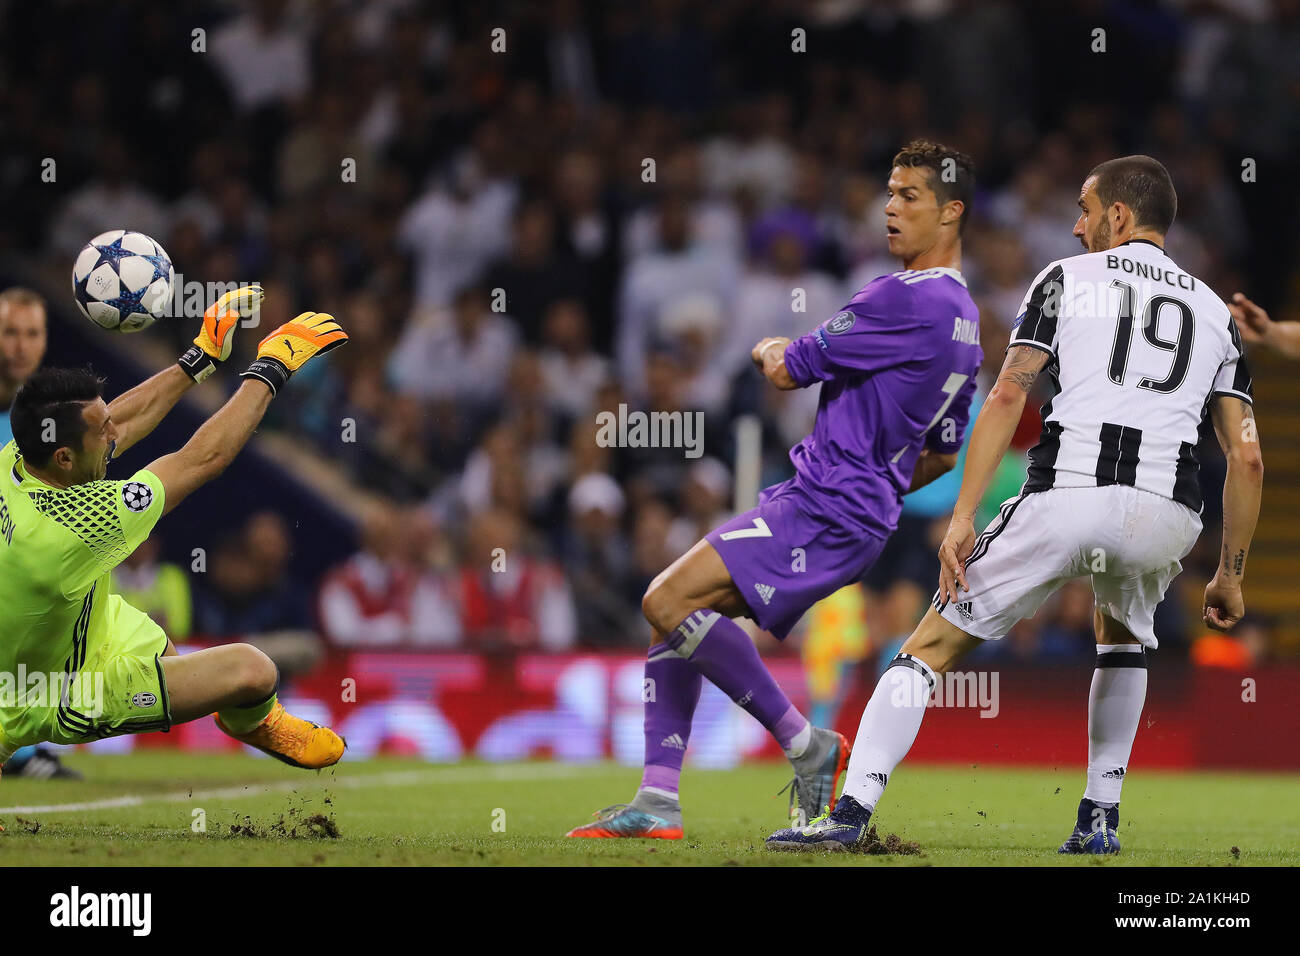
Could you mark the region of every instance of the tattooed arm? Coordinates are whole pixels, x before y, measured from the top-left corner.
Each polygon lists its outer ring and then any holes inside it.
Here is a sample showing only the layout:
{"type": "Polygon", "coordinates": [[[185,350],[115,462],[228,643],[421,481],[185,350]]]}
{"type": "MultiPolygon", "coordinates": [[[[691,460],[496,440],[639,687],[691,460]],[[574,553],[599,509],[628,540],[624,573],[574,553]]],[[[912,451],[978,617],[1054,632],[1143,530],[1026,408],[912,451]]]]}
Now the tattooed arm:
{"type": "Polygon", "coordinates": [[[1018,345],[1009,349],[997,382],[983,404],[970,435],[961,487],[948,533],[939,551],[941,565],[940,596],[945,600],[956,596],[956,584],[965,588],[964,563],[974,545],[974,515],[1020,421],[1028,394],[1041,371],[1051,359],[1051,354],[1037,347],[1018,345]]]}
{"type": "Polygon", "coordinates": [[[1228,395],[1218,395],[1211,401],[1211,413],[1216,433],[1228,465],[1223,492],[1223,526],[1221,554],[1218,570],[1206,589],[1203,617],[1206,624],[1215,630],[1228,631],[1244,614],[1244,602],[1241,591],[1246,560],[1257,521],[1261,494],[1263,467],[1259,440],[1251,406],[1239,399],[1228,395]]]}
{"type": "Polygon", "coordinates": [[[963,475],[962,488],[954,511],[955,515],[969,517],[973,516],[1020,421],[1027,398],[1039,374],[1051,359],[1051,354],[1035,347],[1019,345],[1009,349],[997,382],[985,401],[972,430],[963,475]]]}

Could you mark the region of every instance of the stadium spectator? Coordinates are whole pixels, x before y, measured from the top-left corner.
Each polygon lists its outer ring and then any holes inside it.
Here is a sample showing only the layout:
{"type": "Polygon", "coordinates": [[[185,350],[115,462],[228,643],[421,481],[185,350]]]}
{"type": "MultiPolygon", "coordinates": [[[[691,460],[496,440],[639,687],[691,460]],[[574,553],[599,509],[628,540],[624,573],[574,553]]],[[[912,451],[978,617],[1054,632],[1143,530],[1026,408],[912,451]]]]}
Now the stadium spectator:
{"type": "Polygon", "coordinates": [[[36,292],[22,287],[11,287],[0,294],[0,445],[6,444],[14,438],[9,423],[9,411],[17,389],[41,366],[47,347],[47,321],[45,300],[36,292]]]}
{"type": "Polygon", "coordinates": [[[378,505],[365,523],[362,549],[324,577],[318,603],[318,614],[322,635],[335,646],[348,648],[388,646],[447,648],[457,646],[462,631],[450,581],[432,566],[433,552],[441,546],[440,530],[426,509],[378,505]]]}
{"type": "Polygon", "coordinates": [[[290,17],[288,0],[256,0],[251,9],[229,21],[212,34],[211,51],[220,74],[229,88],[236,106],[241,112],[250,112],[266,106],[287,107],[307,93],[310,82],[310,36],[290,17]]]}
{"type": "Polygon", "coordinates": [[[1055,609],[1040,632],[1037,655],[1045,659],[1067,660],[1074,659],[1082,660],[1092,657],[1095,653],[1096,640],[1093,623],[1094,596],[1089,582],[1085,580],[1074,580],[1063,586],[1055,599],[1055,609]]]}
{"type": "Polygon", "coordinates": [[[297,126],[284,140],[277,161],[278,195],[290,202],[312,197],[325,188],[341,181],[352,187],[353,191],[365,195],[378,188],[377,166],[369,147],[359,133],[358,100],[339,87],[328,87],[311,96],[312,108],[307,121],[297,126]]]}
{"type": "Polygon", "coordinates": [[[535,650],[562,651],[572,647],[578,637],[576,611],[572,593],[559,567],[528,552],[523,523],[508,511],[488,509],[471,518],[466,532],[465,561],[460,571],[458,591],[466,644],[477,650],[492,652],[535,650]]]}
{"type": "Polygon", "coordinates": [[[731,517],[730,498],[732,491],[731,471],[719,459],[704,457],[692,463],[686,471],[686,479],[680,490],[680,515],[672,522],[667,534],[667,546],[674,554],[684,553],[708,532],[731,517]]]}
{"type": "Polygon", "coordinates": [[[462,153],[451,166],[449,186],[435,186],[406,212],[398,228],[398,243],[415,258],[415,301],[422,306],[448,306],[461,288],[478,278],[490,262],[508,250],[510,223],[519,190],[511,180],[498,174],[493,157],[503,148],[501,131],[486,123],[475,139],[475,148],[462,153]]]}
{"type": "Polygon", "coordinates": [[[410,326],[395,350],[390,363],[390,376],[398,391],[424,401],[433,402],[437,408],[464,420],[460,434],[466,439],[476,435],[500,402],[519,338],[517,329],[510,319],[491,310],[488,290],[478,283],[465,287],[457,294],[449,323],[430,321],[410,326]]]}
{"type": "Polygon", "coordinates": [[[311,626],[309,590],[303,582],[295,580],[289,570],[292,540],[282,518],[275,512],[256,512],[239,531],[220,542],[209,558],[208,574],[197,578],[195,601],[195,631],[205,636],[218,637],[247,636],[282,630],[308,630],[311,626]]]}
{"type": "Polygon", "coordinates": [[[852,170],[843,174],[840,189],[840,196],[828,218],[826,229],[849,276],[844,292],[851,297],[869,280],[894,269],[895,261],[888,256],[887,242],[878,225],[884,218],[884,207],[888,197],[875,178],[852,170]]]}
{"type": "Polygon", "coordinates": [[[136,182],[127,142],[119,134],[107,137],[95,156],[94,177],[66,199],[57,213],[51,226],[52,248],[69,262],[89,239],[113,227],[109,223],[130,223],[133,229],[152,235],[164,235],[167,220],[165,210],[159,200],[136,182]]]}
{"type": "Polygon", "coordinates": [[[980,267],[973,291],[981,307],[981,327],[996,323],[1008,331],[1016,321],[1024,296],[1025,284],[1022,277],[1030,270],[1028,254],[1015,230],[987,230],[981,234],[974,257],[980,267]]]}
{"type": "Polygon", "coordinates": [[[659,206],[658,249],[631,258],[627,264],[619,297],[616,351],[621,385],[632,395],[644,396],[647,386],[644,359],[653,346],[662,346],[671,337],[664,325],[670,322],[678,327],[691,323],[702,330],[709,321],[715,325],[708,333],[717,332],[716,325],[729,312],[735,289],[737,263],[706,246],[693,244],[687,205],[682,197],[667,197],[659,206]]]}
{"type": "MultiPolygon", "coordinates": [[[[696,144],[688,142],[677,145],[664,163],[661,176],[663,191],[684,203],[689,222],[689,231],[694,244],[726,260],[738,263],[745,255],[745,223],[740,208],[724,195],[706,188],[701,150],[696,144]]],[[[664,250],[666,241],[661,222],[662,210],[653,206],[645,206],[630,214],[625,225],[623,239],[623,255],[629,259],[664,250]]]]}
{"type": "MultiPolygon", "coordinates": [[[[580,262],[586,278],[586,304],[590,314],[604,316],[612,311],[616,281],[620,266],[620,213],[616,201],[609,195],[599,157],[589,149],[575,148],[566,151],[557,158],[551,191],[555,202],[557,246],[580,262]]],[[[610,342],[609,329],[601,328],[598,343],[603,351],[608,351],[610,342]]]]}
{"type": "Polygon", "coordinates": [[[629,598],[634,586],[628,542],[620,529],[626,500],[617,483],[608,475],[594,473],[583,476],[574,483],[568,497],[568,524],[560,550],[576,609],[578,634],[584,647],[638,647],[642,630],[639,600],[629,598]]]}
{"type": "Polygon", "coordinates": [[[726,346],[729,374],[734,375],[745,367],[754,342],[770,336],[798,337],[806,332],[817,316],[832,316],[848,299],[840,283],[827,273],[811,267],[810,262],[820,241],[818,223],[807,211],[786,209],[763,216],[751,229],[752,266],[738,281],[734,322],[730,324],[726,346]]]}
{"type": "Polygon", "coordinates": [[[149,615],[167,634],[174,643],[181,643],[191,635],[193,606],[189,574],[179,566],[162,560],[162,544],[160,535],[154,534],[149,537],[114,570],[112,581],[114,593],[120,594],[127,603],[149,615]]]}
{"type": "MultiPolygon", "coordinates": [[[[669,536],[674,514],[671,508],[661,500],[650,498],[642,502],[636,509],[632,524],[631,548],[633,583],[629,598],[638,601],[654,578],[684,552],[672,546],[669,541],[669,536]]],[[[644,637],[648,632],[648,625],[642,621],[636,633],[644,637]]]]}
{"type": "Polygon", "coordinates": [[[552,304],[546,313],[543,328],[544,345],[540,355],[540,370],[548,408],[570,422],[593,412],[598,389],[609,381],[611,372],[609,360],[590,348],[590,325],[587,311],[579,300],[563,299],[552,304]]]}
{"type": "Polygon", "coordinates": [[[516,322],[526,345],[536,345],[541,341],[545,312],[552,304],[562,299],[581,298],[585,295],[585,277],[578,260],[556,250],[554,213],[547,202],[533,199],[520,205],[514,215],[509,255],[492,263],[480,282],[496,295],[499,288],[504,294],[504,311],[516,322]]]}

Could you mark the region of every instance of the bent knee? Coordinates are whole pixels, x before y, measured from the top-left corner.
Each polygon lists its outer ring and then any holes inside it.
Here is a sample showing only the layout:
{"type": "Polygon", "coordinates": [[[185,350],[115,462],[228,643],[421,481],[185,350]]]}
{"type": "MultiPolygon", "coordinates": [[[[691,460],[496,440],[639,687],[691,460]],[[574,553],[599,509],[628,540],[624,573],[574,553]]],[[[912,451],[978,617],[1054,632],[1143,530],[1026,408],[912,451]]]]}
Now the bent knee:
{"type": "Polygon", "coordinates": [[[671,633],[693,609],[682,607],[683,596],[672,573],[665,572],[651,582],[642,598],[641,606],[643,615],[653,628],[665,635],[671,633]]]}
{"type": "Polygon", "coordinates": [[[239,650],[238,663],[239,683],[243,691],[263,697],[268,696],[275,691],[278,680],[278,670],[274,662],[263,651],[249,644],[232,645],[239,650]]]}

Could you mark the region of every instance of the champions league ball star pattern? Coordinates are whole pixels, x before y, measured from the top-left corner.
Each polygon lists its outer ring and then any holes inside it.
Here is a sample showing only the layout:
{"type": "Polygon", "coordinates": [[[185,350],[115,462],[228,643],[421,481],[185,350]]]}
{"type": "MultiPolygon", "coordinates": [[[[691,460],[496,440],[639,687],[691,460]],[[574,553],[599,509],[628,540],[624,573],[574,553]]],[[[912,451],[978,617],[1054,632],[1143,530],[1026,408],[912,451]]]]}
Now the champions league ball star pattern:
{"type": "Polygon", "coordinates": [[[123,230],[114,230],[97,235],[81,251],[75,261],[72,278],[74,298],[83,315],[99,326],[110,331],[133,332],[146,328],[165,313],[171,298],[174,272],[170,258],[160,244],[142,233],[123,230]]]}

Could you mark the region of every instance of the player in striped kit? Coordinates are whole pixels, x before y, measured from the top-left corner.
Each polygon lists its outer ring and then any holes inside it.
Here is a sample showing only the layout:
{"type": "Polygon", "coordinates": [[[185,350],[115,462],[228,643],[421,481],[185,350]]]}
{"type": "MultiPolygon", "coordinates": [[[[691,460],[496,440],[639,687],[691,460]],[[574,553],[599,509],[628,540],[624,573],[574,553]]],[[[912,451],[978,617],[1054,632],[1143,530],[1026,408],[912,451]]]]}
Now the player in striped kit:
{"type": "Polygon", "coordinates": [[[1074,830],[1060,852],[1116,853],[1120,793],[1146,693],[1147,651],[1157,647],[1152,614],[1202,529],[1195,449],[1199,422],[1208,410],[1227,460],[1221,563],[1205,591],[1204,620],[1212,629],[1227,630],[1243,616],[1242,580],[1259,507],[1263,463],[1251,407],[1251,383],[1238,333],[1227,306],[1209,287],[1181,269],[1163,248],[1178,203],[1166,168],[1148,156],[1129,156],[1102,163],[1083,182],[1075,231],[1088,253],[1049,264],[1034,281],[1020,312],[1002,371],[972,430],[961,491],[940,553],[940,584],[931,607],[883,677],[864,711],[843,791],[832,812],[805,827],[778,831],[767,842],[773,849],[852,848],[862,839],[885,784],[916,738],[935,679],[982,641],[999,639],[1069,579],[1090,575],[1096,600],[1097,662],[1089,699],[1089,757],[1087,783],[1074,830]],[[971,518],[1009,442],[1036,377],[1046,369],[1054,387],[1021,494],[1003,504],[999,517],[977,538],[971,518]]]}

